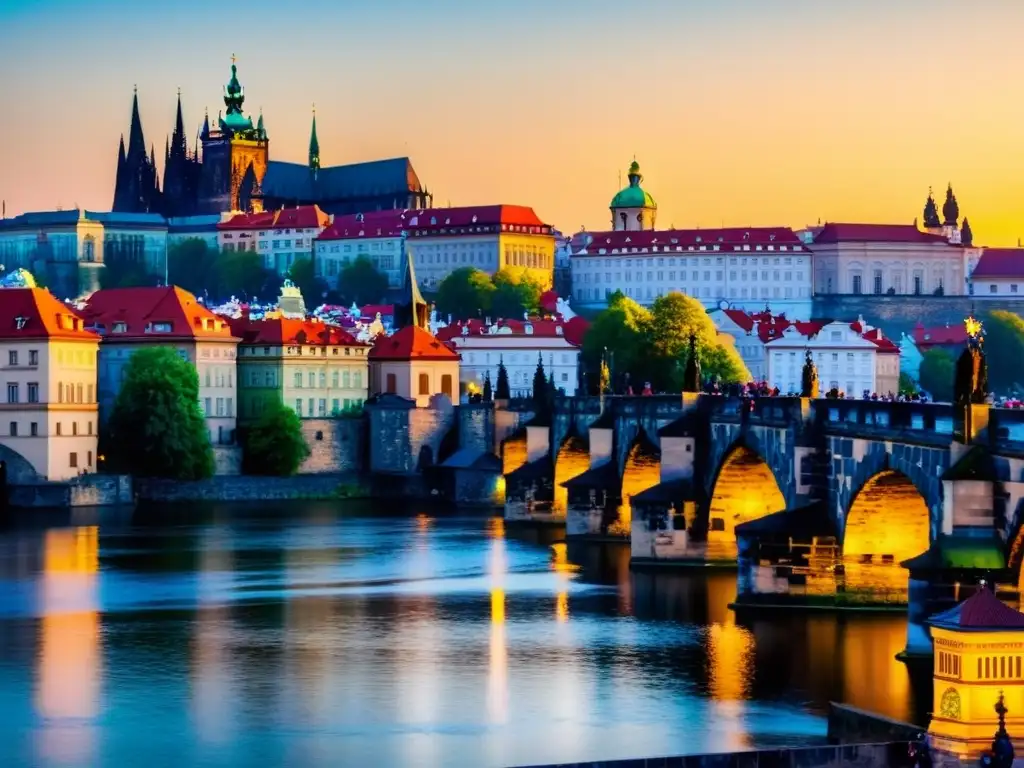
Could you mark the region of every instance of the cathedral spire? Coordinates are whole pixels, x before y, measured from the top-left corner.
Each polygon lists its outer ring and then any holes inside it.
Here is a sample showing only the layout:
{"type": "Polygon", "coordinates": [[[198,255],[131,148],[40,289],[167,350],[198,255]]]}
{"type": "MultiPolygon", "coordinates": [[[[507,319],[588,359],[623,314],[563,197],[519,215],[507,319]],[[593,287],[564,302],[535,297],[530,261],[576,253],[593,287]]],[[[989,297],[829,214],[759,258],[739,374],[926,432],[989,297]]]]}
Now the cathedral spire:
{"type": "Polygon", "coordinates": [[[309,167],[315,177],[320,169],[320,150],[316,128],[316,113],[315,104],[313,104],[312,111],[312,123],[309,147],[309,167]]]}
{"type": "Polygon", "coordinates": [[[145,157],[145,144],[140,114],[136,87],[133,93],[132,112],[127,157],[132,158],[145,157]]]}
{"type": "Polygon", "coordinates": [[[396,302],[394,310],[394,328],[400,329],[410,325],[414,325],[424,329],[428,329],[429,313],[429,308],[419,289],[414,268],[412,249],[407,249],[405,274],[403,282],[401,303],[396,302]]]}
{"type": "Polygon", "coordinates": [[[181,99],[181,89],[178,87],[177,98],[176,118],[171,147],[171,153],[175,156],[179,155],[183,157],[187,154],[187,144],[184,126],[183,113],[181,99]]]}

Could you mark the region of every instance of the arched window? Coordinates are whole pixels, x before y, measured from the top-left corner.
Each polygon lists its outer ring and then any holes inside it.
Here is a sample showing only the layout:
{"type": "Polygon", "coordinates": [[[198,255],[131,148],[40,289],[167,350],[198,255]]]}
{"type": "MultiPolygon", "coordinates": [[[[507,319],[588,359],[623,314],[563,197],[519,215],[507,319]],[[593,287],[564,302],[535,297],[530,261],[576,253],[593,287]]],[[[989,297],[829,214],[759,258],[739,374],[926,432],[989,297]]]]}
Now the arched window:
{"type": "Polygon", "coordinates": [[[420,373],[418,379],[418,395],[429,395],[430,393],[429,373],[420,373]]]}

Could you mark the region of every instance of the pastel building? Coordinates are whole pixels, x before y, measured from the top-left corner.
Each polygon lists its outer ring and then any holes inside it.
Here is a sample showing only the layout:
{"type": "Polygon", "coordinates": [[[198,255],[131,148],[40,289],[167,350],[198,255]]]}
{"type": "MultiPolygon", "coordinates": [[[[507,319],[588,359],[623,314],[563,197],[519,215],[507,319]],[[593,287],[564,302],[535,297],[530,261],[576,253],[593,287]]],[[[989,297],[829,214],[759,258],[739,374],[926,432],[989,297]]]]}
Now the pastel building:
{"type": "Polygon", "coordinates": [[[499,365],[504,364],[512,396],[528,396],[532,394],[532,384],[538,361],[542,361],[546,376],[554,375],[555,386],[568,395],[575,395],[578,389],[582,340],[589,324],[581,318],[576,317],[568,321],[557,319],[504,320],[491,324],[477,320],[453,323],[438,331],[437,338],[447,342],[457,350],[461,358],[460,374],[462,389],[469,393],[482,392],[485,378],[489,376],[492,388],[496,387],[499,365]]]}
{"type": "Polygon", "coordinates": [[[97,356],[100,339],[97,334],[87,329],[83,318],[44,289],[28,287],[0,289],[0,365],[3,390],[0,408],[4,411],[0,429],[0,459],[4,464],[7,479],[14,482],[61,481],[95,470],[97,457],[98,416],[97,409],[97,356]]]}
{"type": "Polygon", "coordinates": [[[199,380],[199,403],[204,413],[211,442],[218,444],[234,443],[237,412],[238,394],[236,370],[238,338],[233,335],[227,321],[211,312],[186,290],[172,287],[109,289],[98,291],[90,296],[82,311],[89,327],[101,336],[98,383],[100,419],[106,422],[120,389],[125,368],[134,352],[154,344],[170,347],[196,368],[199,380]]]}
{"type": "Polygon", "coordinates": [[[257,321],[242,319],[230,321],[233,333],[241,339],[238,348],[238,419],[240,424],[257,419],[271,402],[282,403],[292,408],[302,419],[323,418],[360,408],[367,397],[368,379],[368,345],[360,343],[340,328],[315,321],[279,317],[257,321]]]}
{"type": "Polygon", "coordinates": [[[1007,298],[1024,297],[1024,248],[980,248],[980,257],[969,274],[969,291],[971,295],[980,298],[1007,298]]]}
{"type": "Polygon", "coordinates": [[[401,284],[405,261],[404,210],[395,210],[342,216],[336,216],[333,221],[314,241],[315,254],[314,263],[317,276],[325,279],[332,289],[338,289],[338,278],[345,268],[361,257],[369,260],[379,272],[387,276],[390,288],[398,288],[401,284]]]}
{"type": "Polygon", "coordinates": [[[546,289],[551,287],[555,262],[555,240],[552,227],[542,221],[530,207],[512,205],[483,206],[410,210],[404,214],[405,248],[411,256],[423,287],[433,289],[451,272],[461,267],[473,267],[492,274],[502,270],[529,274],[546,289]]]}
{"type": "Polygon", "coordinates": [[[298,260],[304,258],[312,259],[314,254],[314,241],[330,222],[330,217],[315,205],[264,212],[234,215],[217,225],[217,245],[223,251],[251,251],[259,254],[266,269],[272,270],[280,276],[285,276],[292,265],[298,260]]]}

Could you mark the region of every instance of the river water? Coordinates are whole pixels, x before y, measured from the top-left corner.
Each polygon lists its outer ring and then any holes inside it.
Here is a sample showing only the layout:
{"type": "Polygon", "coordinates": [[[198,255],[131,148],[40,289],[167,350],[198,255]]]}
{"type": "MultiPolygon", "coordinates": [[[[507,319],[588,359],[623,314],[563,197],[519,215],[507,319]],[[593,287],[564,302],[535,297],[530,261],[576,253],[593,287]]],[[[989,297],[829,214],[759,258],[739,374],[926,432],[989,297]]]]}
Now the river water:
{"type": "Polygon", "coordinates": [[[563,544],[544,534],[508,530],[499,518],[436,509],[386,510],[355,502],[297,504],[139,508],[134,515],[63,514],[0,528],[0,745],[4,765],[199,766],[506,766],[733,750],[767,745],[815,743],[823,738],[828,700],[839,700],[895,717],[923,722],[931,705],[928,672],[910,671],[893,657],[904,646],[904,616],[796,614],[737,616],[726,607],[735,596],[735,574],[694,572],[631,574],[626,546],[563,544]]]}

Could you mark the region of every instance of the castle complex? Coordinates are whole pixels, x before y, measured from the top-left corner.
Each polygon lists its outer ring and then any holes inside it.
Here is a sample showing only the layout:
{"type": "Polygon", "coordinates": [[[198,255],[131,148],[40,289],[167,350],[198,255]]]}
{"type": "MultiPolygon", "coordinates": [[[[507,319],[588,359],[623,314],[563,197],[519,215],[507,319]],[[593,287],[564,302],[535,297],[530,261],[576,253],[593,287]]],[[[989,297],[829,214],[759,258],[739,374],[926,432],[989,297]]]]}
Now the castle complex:
{"type": "Polygon", "coordinates": [[[224,109],[212,126],[207,114],[193,146],[189,147],[179,94],[175,127],[166,145],[162,190],[153,145],[147,150],[140,117],[137,91],[134,95],[127,150],[122,136],[118,155],[113,212],[156,213],[172,217],[239,211],[255,212],[299,205],[317,205],[331,215],[403,208],[429,208],[433,198],[420,182],[408,157],[403,157],[322,168],[314,111],[307,164],[270,160],[269,139],[261,113],[256,123],[243,112],[245,92],[237,77],[237,66],[233,57],[230,80],[224,88],[224,109]]]}

